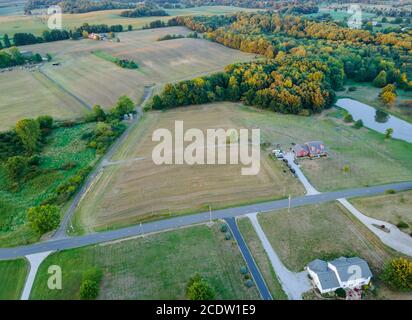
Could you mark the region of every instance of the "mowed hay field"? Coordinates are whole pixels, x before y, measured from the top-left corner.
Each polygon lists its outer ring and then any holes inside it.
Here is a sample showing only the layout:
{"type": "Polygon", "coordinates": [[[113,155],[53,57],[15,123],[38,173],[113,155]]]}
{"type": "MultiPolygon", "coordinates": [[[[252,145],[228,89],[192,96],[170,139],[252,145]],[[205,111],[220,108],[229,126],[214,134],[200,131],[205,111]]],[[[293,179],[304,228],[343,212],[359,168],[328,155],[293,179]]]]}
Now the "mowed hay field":
{"type": "Polygon", "coordinates": [[[243,53],[202,39],[181,39],[166,41],[157,41],[158,38],[167,34],[189,34],[189,30],[182,27],[165,28],[119,33],[120,42],[86,40],[57,42],[38,45],[25,46],[21,50],[29,50],[43,54],[50,53],[61,65],[57,67],[47,63],[43,71],[55,81],[90,105],[99,104],[106,108],[111,107],[121,95],[125,94],[138,101],[142,97],[145,86],[159,85],[222,70],[226,65],[241,61],[251,61],[256,55],[243,53]],[[98,57],[91,53],[95,51],[100,51],[120,59],[129,59],[135,61],[139,66],[138,70],[123,69],[115,64],[98,57]]]}
{"type": "MultiPolygon", "coordinates": [[[[174,16],[208,15],[225,14],[234,13],[240,11],[257,11],[253,9],[249,9],[227,6],[207,6],[201,7],[182,9],[168,9],[169,16],[163,17],[149,17],[133,18],[121,17],[120,13],[125,10],[111,10],[99,11],[77,14],[62,14],[62,24],[64,29],[72,29],[80,26],[85,23],[94,24],[121,25],[126,29],[128,25],[132,25],[134,29],[139,29],[152,21],[158,20],[167,21],[174,16]]],[[[40,15],[25,16],[20,14],[18,10],[9,7],[4,9],[5,15],[0,15],[0,35],[7,33],[10,37],[19,32],[30,32],[39,35],[48,28],[47,25],[48,17],[40,15]],[[7,14],[13,13],[12,16],[7,14]],[[19,13],[19,15],[14,14],[19,13]]]]}
{"type": "Polygon", "coordinates": [[[152,159],[152,150],[159,142],[152,142],[152,132],[158,128],[165,128],[174,132],[174,120],[183,120],[185,129],[196,128],[203,130],[218,128],[246,128],[239,123],[250,114],[242,111],[240,106],[229,103],[222,103],[177,109],[166,112],[153,112],[145,115],[143,122],[139,124],[112,159],[112,165],[107,166],[98,180],[90,189],[81,203],[77,212],[75,224],[80,230],[86,231],[99,230],[182,213],[190,212],[207,211],[210,204],[213,209],[285,197],[290,194],[295,195],[303,193],[303,189],[296,179],[288,172],[284,172],[280,163],[271,159],[263,151],[261,155],[261,168],[258,175],[250,176],[241,176],[242,165],[155,165],[152,159]]]}
{"type": "Polygon", "coordinates": [[[51,255],[42,263],[37,274],[30,299],[79,299],[79,290],[84,272],[92,268],[97,268],[102,271],[103,277],[98,298],[107,300],[128,299],[146,300],[151,299],[164,299],[179,300],[186,299],[186,286],[190,278],[197,272],[215,289],[217,300],[228,299],[261,299],[255,286],[247,288],[240,270],[245,264],[236,242],[224,240],[224,234],[219,231],[220,224],[215,224],[211,227],[198,226],[150,235],[140,238],[58,252],[51,255]],[[51,290],[46,286],[49,276],[48,269],[50,265],[59,265],[62,269],[62,290],[51,290]]]}
{"type": "Polygon", "coordinates": [[[31,72],[27,70],[16,69],[9,72],[0,73],[0,131],[10,129],[19,119],[34,117],[47,114],[59,119],[75,118],[83,115],[86,109],[75,99],[67,93],[62,90],[38,71],[31,72]]]}

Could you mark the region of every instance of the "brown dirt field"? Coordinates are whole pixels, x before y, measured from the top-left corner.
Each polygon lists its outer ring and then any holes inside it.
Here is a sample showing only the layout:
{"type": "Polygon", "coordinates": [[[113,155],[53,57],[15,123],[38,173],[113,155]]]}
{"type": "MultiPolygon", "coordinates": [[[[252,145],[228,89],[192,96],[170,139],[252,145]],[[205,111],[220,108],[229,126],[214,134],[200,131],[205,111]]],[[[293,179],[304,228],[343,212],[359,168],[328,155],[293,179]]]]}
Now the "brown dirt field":
{"type": "Polygon", "coordinates": [[[241,128],[239,121],[249,113],[241,111],[239,106],[229,103],[195,106],[161,113],[149,113],[113,158],[120,163],[106,167],[103,173],[82,201],[76,215],[75,225],[86,231],[105,228],[109,226],[119,226],[155,218],[188,212],[206,211],[210,203],[213,209],[229,206],[285,197],[289,194],[303,194],[303,188],[289,173],[284,173],[279,163],[270,159],[266,154],[261,154],[261,170],[257,176],[241,176],[241,165],[155,165],[152,160],[152,151],[157,142],[152,142],[152,132],[158,128],[169,128],[173,133],[175,120],[183,120],[185,129],[196,128],[204,130],[208,128],[241,128]],[[143,156],[142,161],[129,161],[143,156]]]}

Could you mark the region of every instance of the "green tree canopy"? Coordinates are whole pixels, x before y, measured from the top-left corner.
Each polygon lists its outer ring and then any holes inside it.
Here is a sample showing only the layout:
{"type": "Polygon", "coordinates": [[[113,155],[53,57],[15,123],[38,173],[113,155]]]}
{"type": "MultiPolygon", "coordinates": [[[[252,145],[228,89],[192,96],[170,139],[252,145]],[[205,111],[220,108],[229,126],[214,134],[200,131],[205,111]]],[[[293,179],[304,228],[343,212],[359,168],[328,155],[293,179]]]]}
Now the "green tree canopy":
{"type": "Polygon", "coordinates": [[[38,233],[43,234],[57,228],[60,222],[60,211],[57,206],[49,205],[42,205],[44,206],[33,207],[28,210],[28,220],[32,229],[38,233]]]}
{"type": "Polygon", "coordinates": [[[24,119],[17,122],[15,130],[17,134],[21,140],[25,148],[29,153],[33,153],[37,147],[37,143],[40,137],[41,132],[39,122],[35,120],[31,119],[24,119]]]}
{"type": "Polygon", "coordinates": [[[191,300],[213,300],[215,297],[215,292],[213,288],[209,285],[209,283],[198,274],[195,274],[189,281],[187,287],[187,298],[191,300]]]}

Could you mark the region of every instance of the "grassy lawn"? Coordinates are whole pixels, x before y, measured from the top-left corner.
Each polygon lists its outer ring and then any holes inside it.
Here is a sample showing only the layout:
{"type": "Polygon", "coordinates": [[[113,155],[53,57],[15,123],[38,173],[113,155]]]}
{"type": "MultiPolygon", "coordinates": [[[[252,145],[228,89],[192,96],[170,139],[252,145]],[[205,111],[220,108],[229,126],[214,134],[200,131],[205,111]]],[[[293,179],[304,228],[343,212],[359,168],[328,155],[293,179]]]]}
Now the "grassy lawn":
{"type": "Polygon", "coordinates": [[[385,140],[383,135],[366,128],[357,130],[326,113],[309,117],[277,114],[269,111],[262,111],[246,108],[242,108],[248,111],[248,115],[243,117],[243,124],[248,127],[255,127],[260,128],[262,137],[265,141],[281,145],[283,149],[287,150],[291,147],[291,143],[303,143],[309,141],[323,140],[331,156],[327,159],[301,161],[303,171],[314,186],[322,191],[328,191],[356,187],[412,180],[412,144],[397,140],[385,140]],[[351,169],[347,173],[342,170],[346,164],[351,169]]]}
{"type": "MultiPolygon", "coordinates": [[[[126,30],[128,25],[132,25],[134,29],[139,29],[152,21],[158,20],[167,21],[171,18],[178,15],[211,15],[231,13],[239,11],[254,11],[253,9],[249,9],[226,6],[207,6],[184,9],[174,9],[166,10],[170,16],[162,17],[149,17],[133,18],[121,17],[120,13],[125,10],[115,10],[97,11],[79,14],[63,14],[62,18],[63,28],[68,29],[72,29],[76,27],[80,27],[83,23],[93,24],[122,25],[126,30]]],[[[12,37],[14,33],[23,32],[30,32],[40,36],[42,32],[47,29],[47,16],[34,15],[32,16],[14,15],[0,16],[0,29],[2,34],[5,33],[12,37]]]]}
{"type": "Polygon", "coordinates": [[[397,90],[397,99],[395,105],[391,107],[386,106],[380,101],[379,96],[381,89],[374,87],[372,83],[360,83],[352,81],[348,81],[345,87],[345,91],[337,92],[337,96],[338,98],[342,97],[351,98],[359,101],[392,114],[403,119],[407,121],[412,122],[412,112],[411,108],[402,107],[402,102],[409,100],[412,100],[412,92],[408,92],[400,89],[397,90]],[[348,87],[357,87],[356,91],[348,91],[348,87]]]}
{"type": "Polygon", "coordinates": [[[278,300],[287,300],[287,296],[284,292],[277,278],[276,274],[266,253],[249,219],[247,218],[240,218],[237,222],[242,235],[250,250],[256,263],[257,264],[272,295],[273,299],[278,300]]]}
{"type": "Polygon", "coordinates": [[[152,140],[152,134],[158,128],[164,128],[174,131],[175,120],[184,120],[184,128],[198,128],[204,132],[211,128],[242,128],[241,122],[249,116],[249,112],[243,112],[239,105],[228,103],[223,103],[174,109],[166,112],[149,112],[144,119],[131,133],[113,157],[115,164],[107,167],[92,186],[76,211],[75,224],[78,230],[88,232],[129,225],[144,221],[159,219],[173,215],[207,211],[210,206],[214,209],[275,199],[285,198],[290,194],[294,195],[303,194],[303,187],[290,173],[285,171],[280,162],[271,160],[266,153],[261,152],[260,171],[257,175],[246,176],[241,174],[242,164],[224,165],[155,165],[152,159],[152,152],[157,143],[152,140]]]}
{"type": "Polygon", "coordinates": [[[409,234],[412,233],[412,190],[395,194],[388,194],[366,198],[359,198],[350,200],[356,208],[366,215],[378,219],[397,225],[402,222],[408,225],[399,229],[409,234]]]}
{"type": "Polygon", "coordinates": [[[78,299],[81,280],[84,271],[95,266],[101,268],[104,274],[100,289],[99,299],[185,299],[185,287],[190,277],[197,272],[207,279],[217,292],[216,299],[259,299],[260,297],[255,286],[248,288],[244,284],[240,269],[245,263],[235,242],[224,240],[224,235],[219,230],[219,224],[215,224],[212,228],[204,226],[199,226],[151,235],[144,237],[110,244],[93,246],[56,253],[47,258],[42,264],[36,277],[31,299],[78,299]],[[60,265],[63,273],[63,289],[59,291],[52,291],[47,288],[48,275],[47,270],[50,265],[60,265]]]}
{"type": "Polygon", "coordinates": [[[81,169],[94,164],[97,159],[94,149],[87,148],[85,141],[81,140],[82,135],[93,128],[95,124],[85,124],[67,128],[58,128],[47,138],[49,142],[40,154],[41,159],[40,168],[42,172],[30,180],[23,183],[18,191],[14,192],[10,190],[7,177],[2,166],[0,168],[0,247],[4,247],[33,242],[39,238],[27,226],[27,209],[38,205],[55,194],[57,187],[78,173],[81,169]],[[70,162],[74,163],[75,167],[66,170],[61,167],[70,162]]]}
{"type": "Polygon", "coordinates": [[[0,261],[0,300],[17,300],[20,298],[24,285],[28,271],[29,266],[25,259],[20,259],[16,260],[12,260],[0,261]]]}
{"type": "Polygon", "coordinates": [[[341,256],[358,256],[367,260],[375,275],[381,270],[385,262],[394,256],[392,251],[382,244],[377,237],[336,203],[326,203],[326,204],[306,206],[292,209],[289,213],[285,210],[259,215],[259,221],[274,249],[284,264],[293,271],[302,271],[305,266],[314,259],[331,259],[341,256]]]}

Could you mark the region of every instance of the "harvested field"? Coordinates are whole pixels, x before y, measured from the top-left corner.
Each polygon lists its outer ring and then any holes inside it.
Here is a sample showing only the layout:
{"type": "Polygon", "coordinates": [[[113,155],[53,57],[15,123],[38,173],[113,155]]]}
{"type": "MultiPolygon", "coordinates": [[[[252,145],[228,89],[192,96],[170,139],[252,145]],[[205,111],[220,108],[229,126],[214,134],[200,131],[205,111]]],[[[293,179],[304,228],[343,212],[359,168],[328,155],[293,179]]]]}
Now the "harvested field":
{"type": "Polygon", "coordinates": [[[210,204],[213,209],[229,206],[285,197],[289,194],[302,194],[303,189],[296,179],[288,172],[284,172],[279,162],[271,160],[265,153],[261,154],[261,169],[257,176],[241,176],[242,165],[154,165],[151,154],[157,142],[152,142],[152,132],[158,128],[166,128],[174,132],[174,120],[183,120],[185,129],[198,128],[204,131],[209,128],[241,128],[240,122],[248,113],[241,110],[239,106],[229,103],[211,105],[194,106],[161,113],[151,113],[146,115],[143,121],[128,138],[113,158],[114,164],[106,167],[103,173],[82,201],[76,215],[76,226],[85,231],[125,225],[151,219],[183,213],[208,210],[210,204]]]}
{"type": "Polygon", "coordinates": [[[38,71],[31,72],[26,70],[21,70],[18,69],[0,74],[0,85],[1,89],[0,98],[0,131],[9,129],[15,124],[17,120],[24,118],[34,117],[47,114],[60,119],[75,118],[83,115],[86,109],[77,101],[71,96],[62,90],[38,71]]]}
{"type": "Polygon", "coordinates": [[[235,62],[252,60],[256,55],[243,53],[202,39],[182,39],[161,42],[155,41],[161,36],[171,33],[188,34],[189,30],[182,27],[165,28],[119,33],[120,42],[86,40],[72,41],[63,41],[22,47],[22,50],[29,50],[43,54],[50,53],[61,66],[54,66],[47,64],[44,68],[44,72],[54,80],[69,91],[91,105],[99,104],[106,108],[111,107],[121,95],[125,94],[138,101],[142,97],[145,86],[162,85],[166,83],[194,77],[221,70],[227,65],[235,62]],[[139,65],[139,69],[135,70],[124,69],[92,54],[92,51],[98,50],[111,55],[116,58],[133,60],[139,65]]]}

